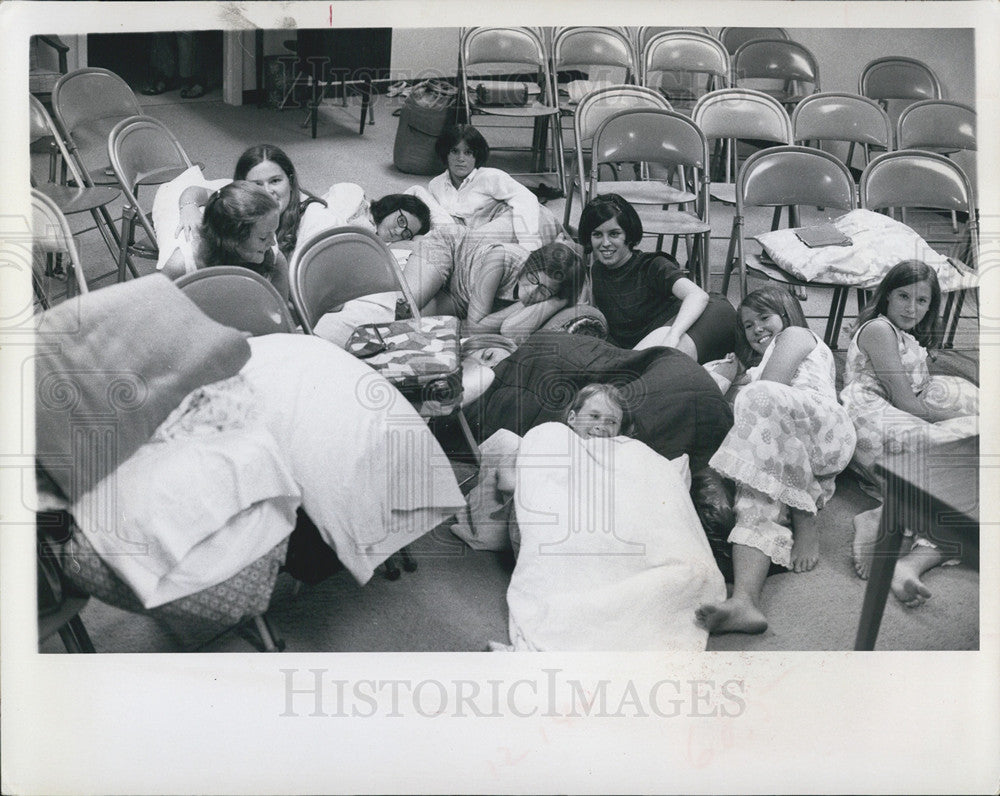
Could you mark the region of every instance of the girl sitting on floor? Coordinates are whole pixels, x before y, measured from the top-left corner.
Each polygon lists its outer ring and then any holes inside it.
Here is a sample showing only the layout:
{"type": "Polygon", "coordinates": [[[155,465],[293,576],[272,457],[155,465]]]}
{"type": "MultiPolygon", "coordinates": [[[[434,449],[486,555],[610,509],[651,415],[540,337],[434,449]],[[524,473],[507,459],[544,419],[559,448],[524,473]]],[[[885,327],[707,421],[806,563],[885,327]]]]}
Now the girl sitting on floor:
{"type": "Polygon", "coordinates": [[[733,350],[734,309],[724,297],[709,295],[686,276],[675,260],[662,252],[644,253],[635,249],[643,235],[642,223],[634,207],[618,194],[606,194],[591,200],[583,209],[579,225],[579,239],[586,252],[594,252],[591,273],[594,304],[607,318],[610,340],[620,347],[640,349],[658,345],[677,348],[703,364],[723,357],[733,350]]]}
{"type": "Polygon", "coordinates": [[[433,209],[451,217],[455,223],[477,229],[489,224],[497,239],[515,242],[529,250],[535,249],[552,236],[551,230],[560,228],[559,223],[546,208],[542,207],[533,193],[503,170],[484,166],[490,154],[489,144],[475,126],[460,124],[445,129],[435,144],[436,153],[446,168],[445,172],[431,180],[428,186],[429,198],[416,191],[433,209]]]}
{"type": "Polygon", "coordinates": [[[749,383],[738,391],[734,406],[734,426],[710,461],[710,466],[738,484],[735,501],[736,524],[730,535],[734,573],[733,595],[723,603],[702,605],[696,612],[697,619],[712,633],[735,632],[762,633],[768,625],[760,606],[761,592],[772,562],[799,572],[811,571],[819,560],[819,538],[815,515],[834,494],[836,476],[848,465],[855,446],[855,430],[845,410],[837,402],[834,359],[830,350],[808,327],[799,303],[784,287],[770,286],[748,293],[739,308],[741,330],[736,354],[748,371],[749,383]]]}
{"type": "MultiPolygon", "coordinates": [[[[856,428],[858,440],[851,466],[860,473],[862,490],[880,498],[882,485],[874,466],[883,460],[886,443],[894,453],[924,450],[928,445],[956,440],[977,433],[979,405],[979,388],[958,376],[930,375],[927,368],[928,349],[937,339],[941,293],[935,271],[921,261],[903,261],[892,268],[883,279],[871,301],[860,311],[857,326],[847,353],[846,377],[841,399],[856,428]]],[[[919,540],[896,564],[892,585],[894,595],[909,607],[921,604],[931,594],[919,577],[945,558],[937,548],[919,540]]],[[[856,572],[867,579],[881,514],[881,506],[856,516],[853,555],[856,572]]]]}
{"type": "Polygon", "coordinates": [[[163,269],[166,276],[175,279],[191,270],[218,265],[239,265],[255,271],[269,280],[287,301],[289,297],[289,286],[287,261],[277,245],[276,235],[279,225],[279,204],[267,191],[252,182],[235,181],[215,192],[207,201],[194,254],[193,269],[180,250],[176,250],[163,269]]]}

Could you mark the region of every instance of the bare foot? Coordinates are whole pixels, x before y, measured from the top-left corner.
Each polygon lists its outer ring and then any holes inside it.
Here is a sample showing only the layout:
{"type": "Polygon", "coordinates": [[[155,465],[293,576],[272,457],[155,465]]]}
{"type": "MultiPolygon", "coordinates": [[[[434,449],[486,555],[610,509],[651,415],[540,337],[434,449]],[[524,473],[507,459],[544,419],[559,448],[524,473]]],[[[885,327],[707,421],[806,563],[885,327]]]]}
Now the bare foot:
{"type": "Polygon", "coordinates": [[[698,622],[712,634],[735,632],[758,634],[764,632],[767,628],[768,624],[765,616],[757,607],[747,600],[743,600],[736,598],[731,598],[720,604],[704,604],[695,611],[698,622]]]}
{"type": "Polygon", "coordinates": [[[792,513],[793,535],[793,543],[791,553],[791,568],[796,572],[807,572],[815,568],[819,560],[819,546],[820,536],[817,521],[817,516],[793,509],[792,513]]]}
{"type": "Polygon", "coordinates": [[[892,591],[896,598],[908,608],[914,608],[920,606],[931,596],[931,592],[923,583],[919,577],[923,570],[904,558],[897,562],[891,584],[892,591]]]}
{"type": "Polygon", "coordinates": [[[881,506],[876,508],[856,515],[853,520],[855,532],[852,547],[853,562],[857,574],[860,578],[865,580],[869,577],[875,545],[879,533],[881,514],[881,506]]]}

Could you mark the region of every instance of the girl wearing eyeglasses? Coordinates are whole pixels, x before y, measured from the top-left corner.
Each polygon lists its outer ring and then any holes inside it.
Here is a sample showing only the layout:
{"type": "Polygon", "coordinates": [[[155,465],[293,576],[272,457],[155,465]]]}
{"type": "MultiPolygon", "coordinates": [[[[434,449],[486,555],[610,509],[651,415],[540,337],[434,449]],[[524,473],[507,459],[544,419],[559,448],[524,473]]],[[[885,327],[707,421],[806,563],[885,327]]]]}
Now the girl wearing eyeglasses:
{"type": "Polygon", "coordinates": [[[723,357],[734,350],[735,310],[724,297],[712,297],[690,280],[674,259],[661,252],[647,253],[636,250],[643,234],[642,223],[634,207],[617,193],[598,196],[584,207],[579,224],[579,238],[585,252],[592,253],[591,273],[594,304],[607,318],[610,340],[622,348],[641,349],[656,346],[674,347],[703,364],[723,357]]]}
{"type": "Polygon", "coordinates": [[[484,333],[501,333],[516,340],[525,338],[563,308],[576,303],[583,283],[583,262],[575,246],[568,238],[547,244],[530,253],[516,244],[494,242],[467,228],[455,225],[435,229],[418,243],[404,268],[404,274],[417,304],[427,314],[456,315],[463,320],[463,334],[484,333]]]}

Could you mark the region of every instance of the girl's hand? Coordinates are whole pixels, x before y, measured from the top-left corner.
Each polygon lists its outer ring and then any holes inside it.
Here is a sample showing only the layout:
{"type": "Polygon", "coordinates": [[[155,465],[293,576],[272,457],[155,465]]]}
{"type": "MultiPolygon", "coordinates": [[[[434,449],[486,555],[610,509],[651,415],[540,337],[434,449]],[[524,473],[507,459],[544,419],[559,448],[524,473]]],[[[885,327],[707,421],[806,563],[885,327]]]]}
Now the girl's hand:
{"type": "Polygon", "coordinates": [[[199,206],[194,203],[188,203],[180,206],[179,221],[178,226],[175,233],[175,237],[179,238],[183,235],[186,240],[190,241],[197,235],[201,225],[202,217],[199,206]]]}

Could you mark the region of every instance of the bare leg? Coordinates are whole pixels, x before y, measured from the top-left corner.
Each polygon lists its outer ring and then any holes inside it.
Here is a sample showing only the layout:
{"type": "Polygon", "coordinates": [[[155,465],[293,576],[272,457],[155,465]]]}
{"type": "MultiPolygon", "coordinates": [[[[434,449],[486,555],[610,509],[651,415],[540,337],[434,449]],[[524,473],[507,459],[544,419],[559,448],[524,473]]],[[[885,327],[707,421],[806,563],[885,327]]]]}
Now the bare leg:
{"type": "Polygon", "coordinates": [[[916,545],[911,551],[897,562],[892,579],[891,588],[894,595],[907,607],[911,608],[922,605],[932,594],[919,577],[928,570],[944,562],[945,556],[936,548],[923,545],[916,545]]]}
{"type": "Polygon", "coordinates": [[[806,572],[812,570],[817,564],[819,560],[819,543],[820,537],[817,519],[818,515],[809,513],[796,509],[791,509],[791,516],[793,532],[793,543],[791,553],[791,568],[796,572],[806,572]]]}
{"type": "Polygon", "coordinates": [[[875,508],[856,515],[853,520],[855,532],[852,547],[852,553],[855,570],[859,577],[866,580],[870,572],[873,554],[880,527],[882,507],[879,506],[875,508]]]}
{"type": "Polygon", "coordinates": [[[705,604],[696,609],[696,617],[699,623],[714,634],[737,632],[759,634],[767,630],[767,620],[759,606],[761,593],[771,562],[769,557],[758,549],[740,544],[734,544],[732,549],[734,569],[734,588],[732,596],[721,604],[705,604]]]}

